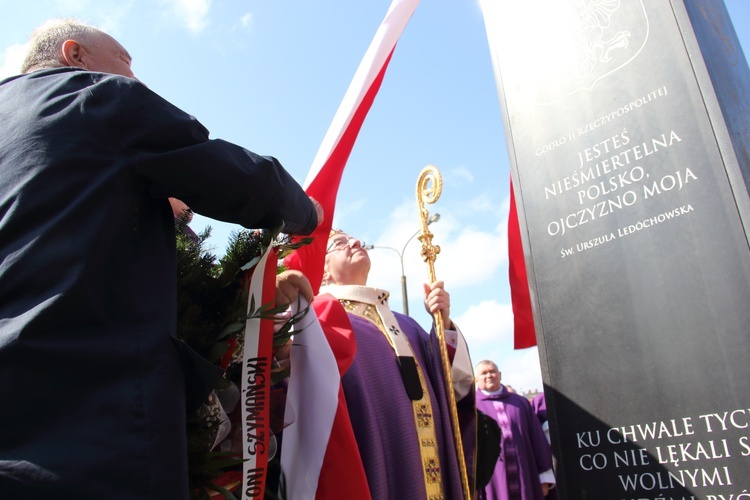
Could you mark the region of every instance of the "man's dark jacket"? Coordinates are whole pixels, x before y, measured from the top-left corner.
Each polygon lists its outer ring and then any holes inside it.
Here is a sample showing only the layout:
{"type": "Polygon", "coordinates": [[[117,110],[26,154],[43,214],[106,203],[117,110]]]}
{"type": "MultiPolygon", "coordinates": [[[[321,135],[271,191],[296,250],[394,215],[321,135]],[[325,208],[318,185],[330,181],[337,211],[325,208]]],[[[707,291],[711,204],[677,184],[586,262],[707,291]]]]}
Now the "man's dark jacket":
{"type": "Polygon", "coordinates": [[[175,339],[176,283],[174,221],[167,197],[180,198],[199,214],[253,228],[285,226],[285,232],[307,234],[316,226],[315,210],[301,188],[274,158],[262,157],[233,144],[208,138],[208,131],[197,121],[131,78],[60,67],[0,81],[0,498],[184,499],[188,497],[185,443],[186,379],[192,360],[184,345],[175,339]]]}

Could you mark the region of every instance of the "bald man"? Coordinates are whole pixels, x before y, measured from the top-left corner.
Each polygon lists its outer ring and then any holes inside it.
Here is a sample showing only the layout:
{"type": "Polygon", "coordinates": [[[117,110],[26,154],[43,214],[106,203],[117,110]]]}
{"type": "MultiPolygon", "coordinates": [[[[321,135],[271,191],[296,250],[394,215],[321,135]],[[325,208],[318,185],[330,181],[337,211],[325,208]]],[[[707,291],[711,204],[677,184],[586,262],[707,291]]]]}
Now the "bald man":
{"type": "Polygon", "coordinates": [[[34,32],[20,75],[0,82],[0,402],[0,498],[153,499],[188,499],[185,408],[205,399],[215,380],[212,368],[176,338],[176,278],[174,220],[169,198],[181,200],[195,212],[250,228],[284,228],[287,233],[308,234],[317,226],[321,214],[297,183],[274,158],[260,156],[238,146],[208,137],[208,131],[194,118],[162,99],[133,77],[130,54],[119,42],[101,31],[72,21],[55,21],[34,32]]]}
{"type": "Polygon", "coordinates": [[[477,495],[478,500],[543,500],[555,483],[550,446],[547,442],[541,426],[534,413],[530,402],[524,397],[508,390],[501,382],[501,373],[495,363],[489,360],[481,360],[475,368],[477,391],[476,401],[477,409],[497,421],[500,432],[500,450],[491,480],[484,488],[478,490],[477,495]]]}

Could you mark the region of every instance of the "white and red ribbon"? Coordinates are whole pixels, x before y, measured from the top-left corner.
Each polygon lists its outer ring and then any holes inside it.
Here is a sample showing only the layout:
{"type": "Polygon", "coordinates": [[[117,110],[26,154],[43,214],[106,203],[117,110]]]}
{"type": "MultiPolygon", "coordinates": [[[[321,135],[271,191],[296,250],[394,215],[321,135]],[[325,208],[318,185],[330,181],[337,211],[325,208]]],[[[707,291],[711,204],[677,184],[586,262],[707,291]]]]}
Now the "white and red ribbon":
{"type": "MultiPolygon", "coordinates": [[[[241,408],[243,453],[242,500],[263,498],[265,490],[267,467],[269,456],[271,369],[273,341],[273,319],[255,317],[247,319],[245,330],[241,386],[241,408]]],[[[247,316],[255,312],[249,306],[253,303],[256,309],[263,305],[272,303],[274,299],[277,263],[277,251],[271,246],[264,253],[254,269],[249,287],[247,316]]]]}

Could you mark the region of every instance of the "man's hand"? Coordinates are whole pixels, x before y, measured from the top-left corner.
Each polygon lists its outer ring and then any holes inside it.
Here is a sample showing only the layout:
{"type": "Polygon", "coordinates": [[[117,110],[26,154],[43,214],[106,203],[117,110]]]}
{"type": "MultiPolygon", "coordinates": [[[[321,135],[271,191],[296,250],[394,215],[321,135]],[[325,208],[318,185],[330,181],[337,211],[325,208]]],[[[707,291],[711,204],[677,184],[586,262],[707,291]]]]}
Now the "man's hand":
{"type": "Polygon", "coordinates": [[[193,218],[193,212],[185,203],[178,199],[174,198],[167,198],[170,204],[173,212],[174,217],[189,224],[193,218]]]}
{"type": "Polygon", "coordinates": [[[550,483],[542,483],[541,486],[543,494],[545,497],[548,495],[550,487],[550,483]]]}
{"type": "MultiPolygon", "coordinates": [[[[312,288],[308,280],[304,274],[297,270],[286,270],[276,276],[276,285],[275,302],[276,306],[288,305],[297,300],[300,294],[310,303],[312,302],[314,297],[312,288]]],[[[289,367],[289,358],[292,342],[291,338],[285,345],[280,347],[275,354],[275,358],[281,367],[289,367]]],[[[287,309],[286,311],[277,315],[278,321],[274,322],[275,331],[291,318],[291,310],[287,309]]]]}
{"type": "Polygon", "coordinates": [[[291,365],[290,358],[292,343],[291,337],[283,346],[279,347],[274,356],[274,357],[279,368],[288,369],[291,365]]]}
{"type": "Polygon", "coordinates": [[[312,288],[306,276],[299,271],[295,270],[287,270],[277,275],[276,280],[276,287],[275,302],[277,306],[290,304],[296,300],[300,294],[310,303],[312,302],[314,297],[312,288]]]}
{"type": "Polygon", "coordinates": [[[444,281],[436,281],[431,285],[423,284],[425,296],[425,309],[432,315],[439,311],[442,317],[445,329],[452,330],[452,322],[450,318],[450,295],[444,288],[444,281]]]}

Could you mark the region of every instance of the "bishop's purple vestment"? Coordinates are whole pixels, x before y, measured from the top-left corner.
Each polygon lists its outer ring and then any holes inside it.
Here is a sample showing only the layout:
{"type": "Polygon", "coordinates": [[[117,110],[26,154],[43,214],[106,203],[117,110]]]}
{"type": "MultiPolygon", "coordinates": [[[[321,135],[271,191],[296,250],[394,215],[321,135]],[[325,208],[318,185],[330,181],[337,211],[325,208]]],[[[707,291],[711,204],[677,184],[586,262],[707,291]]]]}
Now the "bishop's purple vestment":
{"type": "MultiPolygon", "coordinates": [[[[412,500],[425,498],[424,480],[411,400],[405,390],[396,356],[386,336],[368,320],[353,314],[348,314],[356,344],[356,353],[350,367],[342,377],[342,383],[351,422],[372,498],[394,500],[399,499],[412,500]]],[[[440,466],[445,498],[462,499],[463,495],[448,406],[436,335],[428,335],[413,318],[394,312],[401,330],[408,339],[417,362],[423,371],[431,402],[440,458],[440,466]]],[[[459,414],[464,432],[462,436],[465,449],[473,449],[473,390],[459,405],[459,414]]],[[[328,294],[316,297],[316,303],[322,301],[337,301],[328,294]]],[[[342,497],[356,497],[356,492],[341,492],[342,497]]],[[[320,321],[326,331],[325,321],[320,321]]]]}
{"type": "Polygon", "coordinates": [[[550,448],[543,431],[529,401],[522,396],[509,392],[504,385],[497,395],[489,395],[478,389],[476,396],[477,409],[496,419],[502,432],[501,450],[491,482],[483,489],[477,492],[477,499],[496,500],[544,500],[539,479],[539,474],[552,468],[552,457],[550,448]]]}

